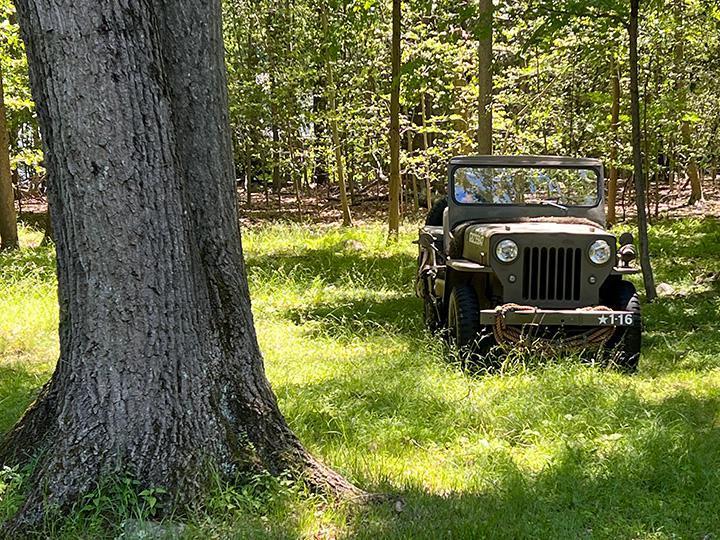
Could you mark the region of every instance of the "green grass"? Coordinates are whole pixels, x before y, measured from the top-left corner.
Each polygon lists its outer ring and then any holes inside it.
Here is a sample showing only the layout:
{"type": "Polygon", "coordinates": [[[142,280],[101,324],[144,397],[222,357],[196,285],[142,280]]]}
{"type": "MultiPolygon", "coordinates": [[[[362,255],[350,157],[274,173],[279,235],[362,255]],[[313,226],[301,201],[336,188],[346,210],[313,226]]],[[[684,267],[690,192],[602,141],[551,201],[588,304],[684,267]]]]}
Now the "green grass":
{"type": "MultiPolygon", "coordinates": [[[[658,281],[671,284],[678,293],[646,307],[646,340],[639,373],[631,376],[586,366],[567,358],[515,364],[500,374],[469,374],[444,361],[442,346],[422,330],[421,304],[412,294],[415,265],[414,227],[406,227],[397,246],[388,247],[380,223],[349,231],[334,227],[270,225],[247,231],[244,237],[255,317],[268,374],[291,426],[314,453],[368,491],[395,493],[405,501],[400,513],[391,504],[358,509],[309,494],[300,484],[257,477],[239,487],[219,486],[205,508],[189,518],[184,534],[188,538],[681,538],[708,538],[720,536],[720,283],[707,276],[720,270],[720,221],[708,219],[665,222],[652,228],[652,248],[658,281]]],[[[9,429],[52,369],[57,350],[55,327],[57,322],[51,252],[40,246],[0,258],[0,433],[9,429]]],[[[107,521],[105,506],[114,509],[113,515],[150,518],[146,496],[129,497],[129,486],[98,495],[52,531],[60,538],[117,536],[119,523],[107,521]]],[[[18,504],[16,478],[9,471],[0,475],[0,523],[18,504]]],[[[40,236],[25,228],[22,240],[36,243],[40,236]]]]}

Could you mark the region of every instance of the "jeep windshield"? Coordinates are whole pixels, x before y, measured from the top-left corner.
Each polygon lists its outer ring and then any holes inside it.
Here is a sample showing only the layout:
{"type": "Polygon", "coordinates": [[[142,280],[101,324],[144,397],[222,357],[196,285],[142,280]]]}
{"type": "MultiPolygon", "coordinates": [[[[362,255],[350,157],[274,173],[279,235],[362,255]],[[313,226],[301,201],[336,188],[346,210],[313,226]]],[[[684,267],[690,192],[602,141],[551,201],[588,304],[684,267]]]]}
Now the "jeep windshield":
{"type": "Polygon", "coordinates": [[[562,208],[568,206],[591,207],[596,205],[599,199],[598,174],[591,169],[573,168],[496,167],[474,167],[462,166],[455,169],[453,176],[453,195],[455,203],[473,205],[550,205],[562,208]]]}

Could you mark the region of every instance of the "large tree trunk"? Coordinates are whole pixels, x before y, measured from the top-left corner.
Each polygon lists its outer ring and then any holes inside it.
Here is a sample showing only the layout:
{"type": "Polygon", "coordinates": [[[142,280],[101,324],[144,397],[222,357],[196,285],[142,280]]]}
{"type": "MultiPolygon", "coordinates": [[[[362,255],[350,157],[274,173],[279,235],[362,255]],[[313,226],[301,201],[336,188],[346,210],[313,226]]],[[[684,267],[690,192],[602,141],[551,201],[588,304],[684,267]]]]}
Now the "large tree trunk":
{"type": "Polygon", "coordinates": [[[400,79],[401,57],[401,0],[393,0],[392,25],[392,48],[391,52],[392,62],[392,74],[390,116],[390,171],[389,194],[389,237],[396,240],[399,233],[400,211],[400,187],[401,183],[400,166],[400,79]]]}
{"type": "Polygon", "coordinates": [[[617,63],[613,57],[611,64],[611,126],[610,124],[611,137],[609,158],[611,163],[610,164],[608,184],[607,211],[607,220],[608,224],[613,225],[617,222],[616,212],[618,184],[618,170],[617,166],[618,148],[618,135],[620,111],[620,97],[621,89],[617,63]]]}
{"type": "Polygon", "coordinates": [[[493,84],[492,69],[493,47],[493,13],[494,9],[492,0],[478,0],[478,83],[478,128],[477,137],[478,153],[482,155],[490,155],[493,151],[493,126],[492,103],[493,84]]]}
{"type": "Polygon", "coordinates": [[[18,238],[17,221],[14,203],[14,194],[12,184],[12,175],[10,165],[10,153],[4,96],[2,65],[0,63],[0,251],[18,248],[18,238]]]}
{"type": "Polygon", "coordinates": [[[631,0],[631,10],[629,28],[630,54],[630,82],[631,104],[633,158],[634,168],[634,179],[636,191],[636,204],[638,219],[638,229],[640,249],[640,259],[647,300],[652,301],[656,296],[655,283],[649,255],[648,229],[646,209],[646,198],[641,145],[640,106],[638,72],[638,38],[639,0],[631,0]]]}
{"type": "Polygon", "coordinates": [[[231,476],[252,464],[276,472],[287,469],[301,472],[314,485],[342,493],[362,494],[359,490],[315,460],[302,447],[282,417],[266,377],[254,329],[238,224],[226,92],[219,0],[158,1],[18,0],[17,4],[30,64],[31,80],[45,146],[52,217],[56,238],[60,311],[60,356],[55,373],[31,408],[0,445],[0,465],[18,464],[38,455],[27,500],[13,522],[16,530],[38,523],[49,505],[65,509],[106,475],[130,474],[146,486],[165,487],[176,505],[198,497],[213,471],[231,476]]]}

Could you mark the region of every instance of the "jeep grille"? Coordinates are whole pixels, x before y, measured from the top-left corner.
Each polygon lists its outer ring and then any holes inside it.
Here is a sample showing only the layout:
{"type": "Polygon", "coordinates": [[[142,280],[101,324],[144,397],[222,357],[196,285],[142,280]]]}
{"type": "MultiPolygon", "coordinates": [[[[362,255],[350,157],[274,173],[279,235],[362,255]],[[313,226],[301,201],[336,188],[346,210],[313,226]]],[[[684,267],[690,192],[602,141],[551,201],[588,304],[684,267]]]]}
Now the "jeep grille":
{"type": "Polygon", "coordinates": [[[524,300],[541,300],[578,301],[580,296],[582,251],[578,248],[552,248],[524,247],[523,254],[522,295],[524,300]]]}

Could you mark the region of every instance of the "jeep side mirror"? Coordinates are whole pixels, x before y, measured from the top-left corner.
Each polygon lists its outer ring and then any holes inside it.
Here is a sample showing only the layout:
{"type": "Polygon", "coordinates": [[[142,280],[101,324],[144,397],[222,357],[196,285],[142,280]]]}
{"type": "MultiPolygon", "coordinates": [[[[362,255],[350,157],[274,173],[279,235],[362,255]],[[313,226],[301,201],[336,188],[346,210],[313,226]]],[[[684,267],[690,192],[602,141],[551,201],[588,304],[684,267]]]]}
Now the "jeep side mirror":
{"type": "Polygon", "coordinates": [[[632,234],[628,232],[622,233],[618,240],[620,246],[631,245],[634,243],[634,238],[632,234]]]}

